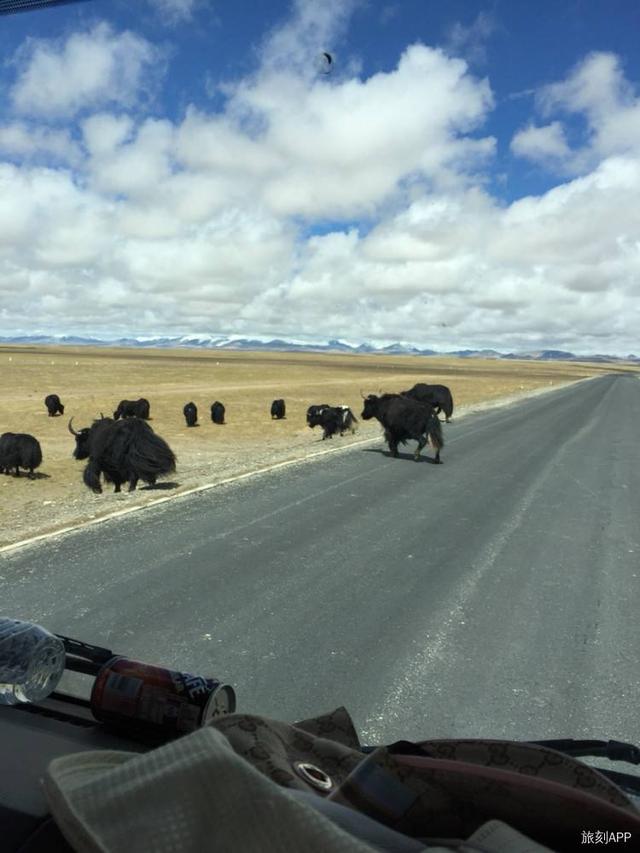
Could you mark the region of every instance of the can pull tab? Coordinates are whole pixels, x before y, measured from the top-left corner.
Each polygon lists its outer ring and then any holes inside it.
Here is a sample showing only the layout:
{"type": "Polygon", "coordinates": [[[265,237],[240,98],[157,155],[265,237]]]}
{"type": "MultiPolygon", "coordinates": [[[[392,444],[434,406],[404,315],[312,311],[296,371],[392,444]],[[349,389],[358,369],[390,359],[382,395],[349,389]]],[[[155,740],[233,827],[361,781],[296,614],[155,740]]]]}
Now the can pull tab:
{"type": "Polygon", "coordinates": [[[330,791],[333,786],[333,780],[323,770],[312,764],[305,762],[295,762],[293,766],[299,776],[311,785],[321,791],[326,792],[330,791]]]}

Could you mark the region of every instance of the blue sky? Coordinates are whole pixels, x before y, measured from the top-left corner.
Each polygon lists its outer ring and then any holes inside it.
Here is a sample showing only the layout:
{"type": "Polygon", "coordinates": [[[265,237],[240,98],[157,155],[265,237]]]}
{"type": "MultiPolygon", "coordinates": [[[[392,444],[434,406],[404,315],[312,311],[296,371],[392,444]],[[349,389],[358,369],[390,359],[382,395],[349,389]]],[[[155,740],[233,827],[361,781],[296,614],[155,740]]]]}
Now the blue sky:
{"type": "Polygon", "coordinates": [[[0,18],[0,188],[0,333],[48,331],[110,335],[211,333],[285,335],[387,342],[399,339],[434,347],[491,346],[505,350],[550,347],[617,352],[635,351],[640,289],[640,219],[633,206],[640,190],[640,6],[634,2],[414,2],[271,2],[188,0],[89,0],[85,2],[0,18]],[[335,56],[331,75],[318,75],[315,59],[323,49],[335,56]]]}

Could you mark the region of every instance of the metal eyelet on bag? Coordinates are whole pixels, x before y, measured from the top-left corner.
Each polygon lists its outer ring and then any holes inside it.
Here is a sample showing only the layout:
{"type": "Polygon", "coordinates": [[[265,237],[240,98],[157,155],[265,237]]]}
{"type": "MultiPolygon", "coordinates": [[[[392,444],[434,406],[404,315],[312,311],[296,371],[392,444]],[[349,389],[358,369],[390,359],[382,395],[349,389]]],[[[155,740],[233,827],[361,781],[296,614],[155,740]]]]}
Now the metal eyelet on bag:
{"type": "Polygon", "coordinates": [[[295,762],[293,766],[297,773],[307,782],[319,790],[326,792],[331,790],[333,786],[333,780],[323,770],[312,764],[305,762],[295,762]]]}

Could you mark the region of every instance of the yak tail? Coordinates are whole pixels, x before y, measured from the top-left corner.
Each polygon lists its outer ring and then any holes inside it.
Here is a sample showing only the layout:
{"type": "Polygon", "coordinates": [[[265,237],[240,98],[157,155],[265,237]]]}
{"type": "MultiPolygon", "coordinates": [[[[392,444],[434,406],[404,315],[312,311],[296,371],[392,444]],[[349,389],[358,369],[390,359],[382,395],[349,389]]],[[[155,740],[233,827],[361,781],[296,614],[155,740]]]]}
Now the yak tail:
{"type": "Polygon", "coordinates": [[[86,466],[83,473],[83,483],[95,493],[101,493],[102,489],[100,481],[101,470],[99,465],[96,460],[90,460],[86,466]]]}
{"type": "Polygon", "coordinates": [[[445,401],[442,406],[442,408],[445,414],[446,419],[449,420],[452,416],[454,405],[452,396],[449,392],[445,401]]]}
{"type": "Polygon", "coordinates": [[[433,447],[436,451],[437,458],[439,458],[439,452],[444,446],[444,440],[440,421],[436,414],[432,414],[429,419],[426,431],[433,447]]]}
{"type": "Polygon", "coordinates": [[[129,450],[129,461],[131,469],[136,472],[140,479],[146,482],[154,482],[155,477],[175,472],[176,457],[166,442],[156,434],[143,422],[139,422],[135,425],[129,450]]]}
{"type": "Polygon", "coordinates": [[[29,445],[22,449],[21,458],[21,467],[32,470],[40,466],[43,457],[41,447],[37,440],[34,439],[27,444],[29,445]]]}

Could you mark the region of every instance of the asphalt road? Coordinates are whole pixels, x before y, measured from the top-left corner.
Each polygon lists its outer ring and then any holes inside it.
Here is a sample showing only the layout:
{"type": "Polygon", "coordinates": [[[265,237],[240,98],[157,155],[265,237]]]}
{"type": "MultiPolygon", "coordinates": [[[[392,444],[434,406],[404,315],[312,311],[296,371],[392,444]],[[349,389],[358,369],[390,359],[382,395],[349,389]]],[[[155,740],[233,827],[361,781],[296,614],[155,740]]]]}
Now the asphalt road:
{"type": "Polygon", "coordinates": [[[188,671],[216,675],[235,685],[240,709],[293,721],[346,705],[366,743],[429,737],[606,737],[640,741],[640,462],[637,427],[640,420],[640,380],[612,375],[581,383],[505,408],[471,416],[445,426],[444,465],[413,462],[409,446],[403,458],[390,459],[382,442],[261,475],[5,554],[0,559],[0,613],[41,622],[52,630],[188,671]]]}

